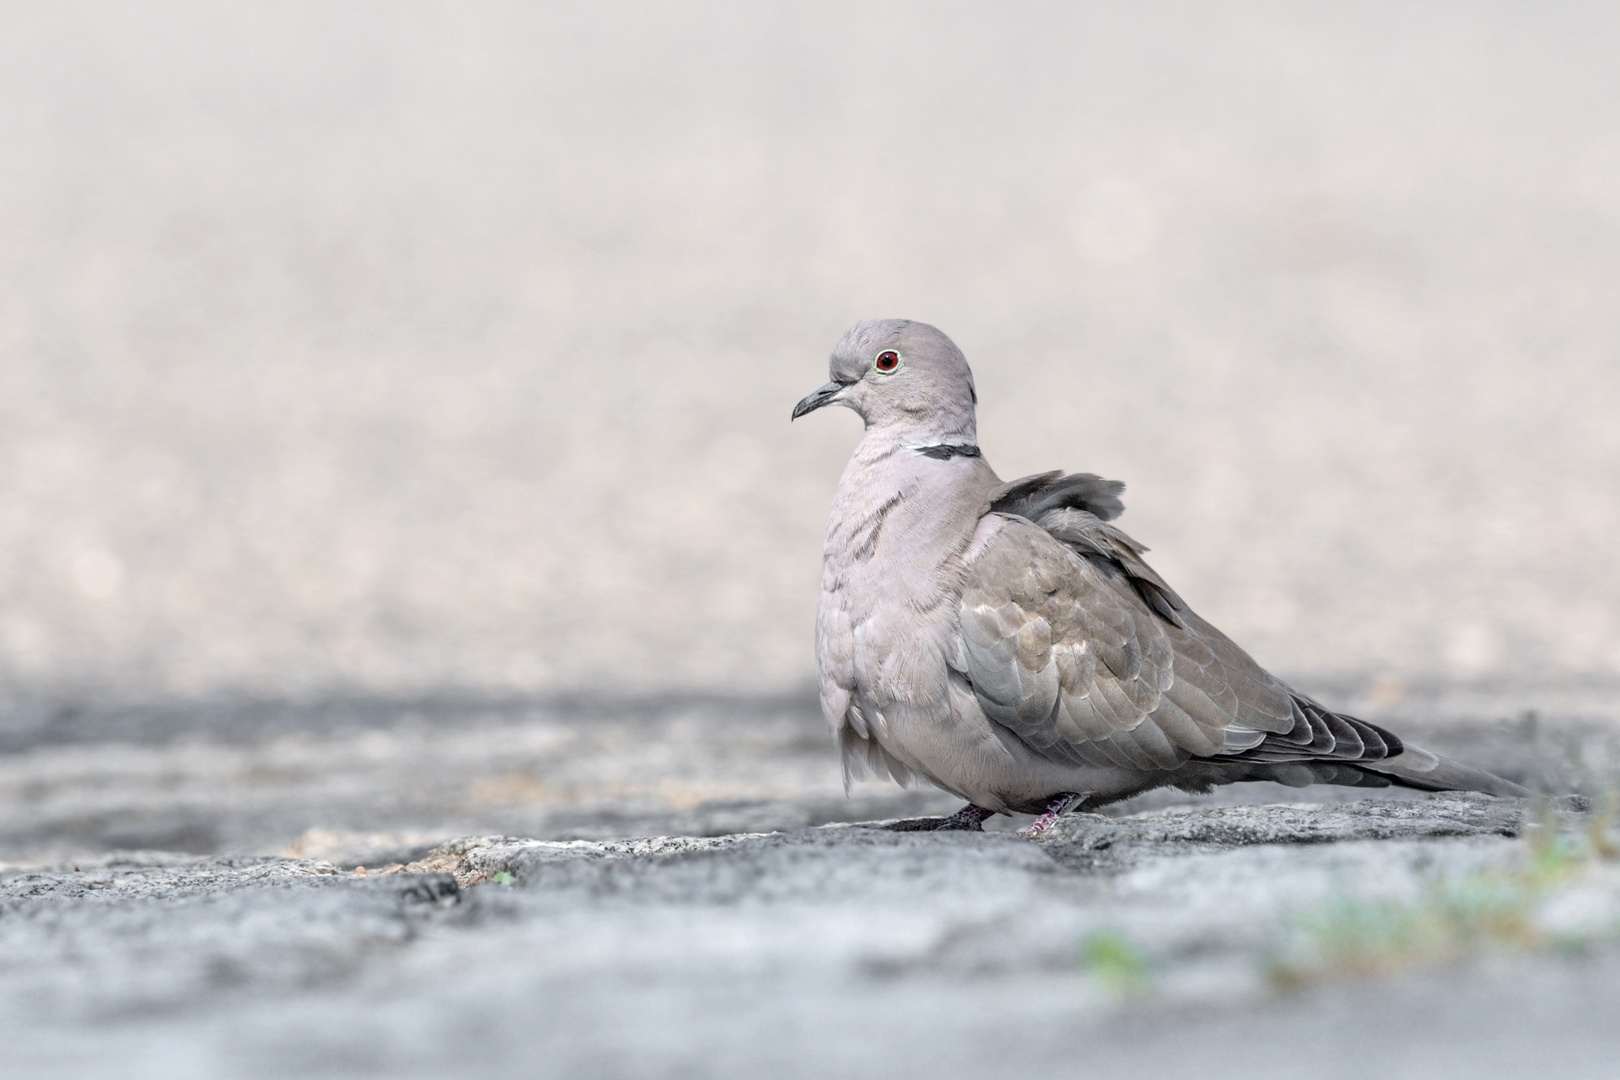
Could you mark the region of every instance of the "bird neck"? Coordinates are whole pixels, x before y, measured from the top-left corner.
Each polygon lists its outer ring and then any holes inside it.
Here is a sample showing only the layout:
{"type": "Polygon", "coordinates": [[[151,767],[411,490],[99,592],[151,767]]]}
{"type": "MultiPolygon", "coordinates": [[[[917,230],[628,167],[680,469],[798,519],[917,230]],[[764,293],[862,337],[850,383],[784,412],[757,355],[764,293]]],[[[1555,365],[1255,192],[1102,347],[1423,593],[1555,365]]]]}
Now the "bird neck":
{"type": "Polygon", "coordinates": [[[862,441],[877,446],[901,445],[911,447],[946,445],[977,446],[976,416],[971,408],[953,414],[932,408],[926,416],[914,416],[902,411],[882,417],[867,417],[862,441]]]}
{"type": "Polygon", "coordinates": [[[931,505],[975,502],[1001,482],[974,444],[971,430],[946,433],[897,430],[890,428],[869,428],[853,453],[840,480],[834,508],[834,524],[861,520],[896,501],[919,499],[931,505]]]}

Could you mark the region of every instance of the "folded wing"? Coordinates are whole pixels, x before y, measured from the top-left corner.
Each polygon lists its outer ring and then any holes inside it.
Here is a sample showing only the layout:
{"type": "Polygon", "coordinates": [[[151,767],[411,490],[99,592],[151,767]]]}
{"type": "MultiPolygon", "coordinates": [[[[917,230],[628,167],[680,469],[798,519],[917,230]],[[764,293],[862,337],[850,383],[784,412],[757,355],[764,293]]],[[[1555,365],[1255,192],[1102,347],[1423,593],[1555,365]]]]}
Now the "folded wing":
{"type": "Polygon", "coordinates": [[[1046,757],[1079,763],[1172,773],[1196,759],[1255,766],[1293,762],[1374,762],[1401,752],[1400,740],[1371,724],[1333,713],[1269,674],[1224,635],[1197,616],[1140,557],[1146,549],[1103,518],[1119,513],[1118,487],[1088,475],[1068,479],[1051,474],[1009,484],[993,507],[1001,528],[972,555],[960,609],[960,638],[953,665],[967,678],[986,714],[1046,757]]]}

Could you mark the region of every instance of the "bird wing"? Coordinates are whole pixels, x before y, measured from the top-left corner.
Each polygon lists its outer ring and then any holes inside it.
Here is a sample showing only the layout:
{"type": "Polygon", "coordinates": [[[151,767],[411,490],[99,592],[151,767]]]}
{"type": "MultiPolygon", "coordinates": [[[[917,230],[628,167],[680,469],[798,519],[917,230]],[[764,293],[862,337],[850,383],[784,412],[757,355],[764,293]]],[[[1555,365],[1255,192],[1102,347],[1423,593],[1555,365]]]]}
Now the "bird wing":
{"type": "Polygon", "coordinates": [[[952,664],[970,683],[985,713],[1048,759],[1143,770],[1174,770],[1194,758],[1263,762],[1379,760],[1401,750],[1399,739],[1362,721],[1336,715],[1269,674],[1233,642],[1196,615],[1140,556],[1146,549],[1113,525],[1071,503],[1042,510],[1037,521],[999,511],[986,517],[988,537],[970,549],[960,609],[960,632],[952,664]]]}
{"type": "Polygon", "coordinates": [[[1104,479],[1091,473],[1069,474],[1057,470],[1029,476],[1003,484],[991,493],[990,511],[1019,515],[1033,521],[1038,520],[1048,511],[1061,507],[1069,507],[1088,512],[1105,521],[1118,517],[1125,509],[1121,497],[1126,486],[1123,482],[1104,479]]]}

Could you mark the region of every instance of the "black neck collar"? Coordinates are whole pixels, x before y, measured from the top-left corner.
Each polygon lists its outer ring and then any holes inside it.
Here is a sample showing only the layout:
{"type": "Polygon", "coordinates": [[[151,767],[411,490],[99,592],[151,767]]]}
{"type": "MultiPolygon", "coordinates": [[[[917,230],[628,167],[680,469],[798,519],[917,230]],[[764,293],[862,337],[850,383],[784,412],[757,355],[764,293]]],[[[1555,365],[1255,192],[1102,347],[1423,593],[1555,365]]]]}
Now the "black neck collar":
{"type": "Polygon", "coordinates": [[[948,460],[957,456],[976,458],[981,456],[980,448],[976,445],[970,444],[942,444],[914,447],[916,452],[930,458],[941,460],[948,460]]]}

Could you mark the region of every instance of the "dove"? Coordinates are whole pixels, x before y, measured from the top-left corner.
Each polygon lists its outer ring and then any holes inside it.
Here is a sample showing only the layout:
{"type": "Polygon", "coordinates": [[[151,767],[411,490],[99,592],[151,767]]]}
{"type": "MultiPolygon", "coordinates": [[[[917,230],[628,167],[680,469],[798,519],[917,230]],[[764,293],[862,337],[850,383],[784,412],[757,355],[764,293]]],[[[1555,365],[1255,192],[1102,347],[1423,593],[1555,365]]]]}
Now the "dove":
{"type": "Polygon", "coordinates": [[[796,404],[793,420],[833,404],[859,413],[866,427],[838,483],[827,530],[815,633],[820,702],[841,753],[845,779],[870,774],[906,785],[924,781],[967,801],[961,812],[901,827],[977,830],[995,813],[1035,814],[1025,834],[1043,833],[1062,815],[1167,786],[1198,793],[1238,781],[1475,791],[1510,797],[1530,794],[1509,780],[1409,745],[1385,728],[1330,709],[1271,674],[1191,608],[1142,557],[1147,549],[1112,523],[1123,511],[1121,482],[1058,470],[1003,483],[977,445],[975,384],[965,356],[944,333],[925,323],[889,318],[859,323],[845,334],[830,355],[830,381],[796,404]]]}

